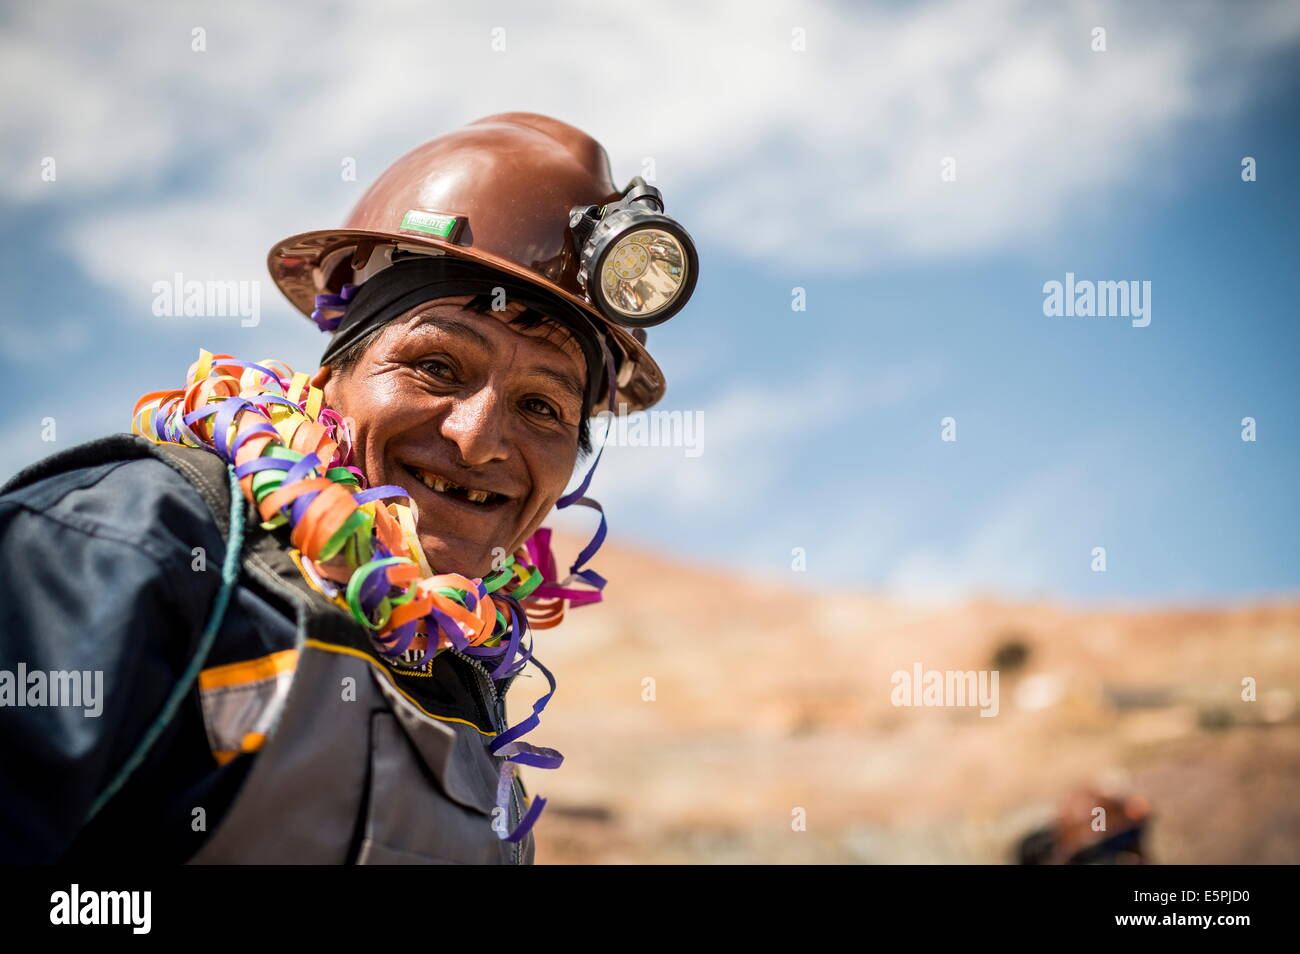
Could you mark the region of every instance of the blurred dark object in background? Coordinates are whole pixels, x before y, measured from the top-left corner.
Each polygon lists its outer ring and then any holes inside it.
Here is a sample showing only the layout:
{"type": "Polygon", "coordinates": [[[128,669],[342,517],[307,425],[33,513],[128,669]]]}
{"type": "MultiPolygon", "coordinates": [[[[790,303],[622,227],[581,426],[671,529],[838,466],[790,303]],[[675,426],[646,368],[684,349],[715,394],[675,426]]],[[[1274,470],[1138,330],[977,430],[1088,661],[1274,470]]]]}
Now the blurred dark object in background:
{"type": "Polygon", "coordinates": [[[1011,630],[1001,636],[998,644],[991,657],[992,669],[1009,675],[1023,669],[1031,654],[1031,649],[1027,636],[1016,630],[1011,630]]]}
{"type": "Polygon", "coordinates": [[[1090,787],[1083,787],[1073,791],[1061,801],[1055,824],[1029,832],[1017,845],[1016,863],[1023,865],[1068,865],[1151,864],[1144,852],[1142,842],[1150,816],[1150,805],[1144,796],[1104,793],[1090,787]]]}

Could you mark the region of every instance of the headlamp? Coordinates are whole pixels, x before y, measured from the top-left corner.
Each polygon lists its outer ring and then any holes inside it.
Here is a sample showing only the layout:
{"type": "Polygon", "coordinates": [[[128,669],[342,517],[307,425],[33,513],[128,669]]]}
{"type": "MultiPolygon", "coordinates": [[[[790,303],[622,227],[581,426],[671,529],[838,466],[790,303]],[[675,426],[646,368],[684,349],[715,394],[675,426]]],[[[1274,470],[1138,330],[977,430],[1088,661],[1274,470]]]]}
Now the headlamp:
{"type": "Polygon", "coordinates": [[[662,192],[639,176],[633,179],[620,200],[603,206],[574,206],[569,223],[579,255],[578,279],[591,303],[610,320],[626,327],[645,328],[665,322],[687,303],[695,287],[699,259],[689,234],[675,220],[663,214],[662,192]]]}

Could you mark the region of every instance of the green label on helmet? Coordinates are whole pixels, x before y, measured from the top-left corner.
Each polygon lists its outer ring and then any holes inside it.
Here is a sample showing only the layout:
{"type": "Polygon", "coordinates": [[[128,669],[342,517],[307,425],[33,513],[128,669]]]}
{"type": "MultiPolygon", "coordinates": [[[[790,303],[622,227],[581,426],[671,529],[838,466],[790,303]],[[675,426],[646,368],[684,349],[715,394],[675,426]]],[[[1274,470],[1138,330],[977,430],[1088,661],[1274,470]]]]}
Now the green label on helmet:
{"type": "Polygon", "coordinates": [[[431,235],[441,238],[449,238],[454,231],[459,220],[457,216],[413,210],[409,210],[405,214],[400,226],[400,230],[417,232],[431,235]]]}

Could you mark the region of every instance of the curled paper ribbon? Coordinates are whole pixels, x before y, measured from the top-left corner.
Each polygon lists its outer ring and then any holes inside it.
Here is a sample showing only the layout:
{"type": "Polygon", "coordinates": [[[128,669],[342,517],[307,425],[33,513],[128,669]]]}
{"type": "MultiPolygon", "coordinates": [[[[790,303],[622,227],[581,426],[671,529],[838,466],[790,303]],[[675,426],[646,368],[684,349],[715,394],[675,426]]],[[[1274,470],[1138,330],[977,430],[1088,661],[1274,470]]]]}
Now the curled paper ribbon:
{"type": "Polygon", "coordinates": [[[340,290],[340,294],[316,294],[315,299],[315,309],[309,317],[317,324],[321,331],[330,332],[337,330],[348,304],[360,286],[351,284],[344,284],[340,290]]]}
{"type": "MultiPolygon", "coordinates": [[[[502,810],[502,818],[508,818],[511,784],[516,771],[516,766],[521,764],[548,769],[558,768],[563,761],[563,756],[554,749],[534,746],[520,741],[514,741],[503,747],[496,754],[502,757],[497,790],[497,807],[502,810]]],[[[547,802],[545,798],[537,797],[531,803],[514,831],[506,831],[504,827],[497,829],[500,839],[513,843],[521,840],[539,817],[547,802]]]]}
{"type": "MultiPolygon", "coordinates": [[[[555,691],[555,681],[524,642],[529,629],[548,629],[560,623],[567,605],[579,606],[599,601],[605,580],[590,570],[579,570],[603,540],[605,520],[564,581],[558,581],[549,528],[541,528],[485,579],[431,571],[418,540],[413,503],[398,485],[369,487],[354,461],[353,439],[343,418],[323,404],[323,392],[282,362],[269,360],[253,363],[201,350],[180,390],[148,392],[135,403],[131,430],[153,442],[207,448],[231,465],[246,498],[268,531],[288,525],[298,565],[317,589],[349,610],[356,622],[369,631],[375,651],[395,664],[421,668],[431,656],[450,648],[474,657],[498,659],[492,679],[513,677],[530,661],[542,669],[551,687],[527,719],[494,738],[491,748],[502,760],[502,780],[518,763],[553,769],[563,760],[559,753],[516,741],[539,723],[539,715],[555,691]],[[413,662],[404,662],[411,649],[419,655],[413,662]],[[576,579],[593,589],[573,588],[576,579]]],[[[345,285],[341,295],[317,295],[319,322],[337,321],[356,287],[345,285]]],[[[538,797],[507,840],[521,840],[531,828],[546,801],[538,797]]],[[[600,508],[583,495],[591,475],[572,496],[575,502],[600,508]]],[[[497,799],[505,809],[510,787],[503,780],[497,799]]]]}

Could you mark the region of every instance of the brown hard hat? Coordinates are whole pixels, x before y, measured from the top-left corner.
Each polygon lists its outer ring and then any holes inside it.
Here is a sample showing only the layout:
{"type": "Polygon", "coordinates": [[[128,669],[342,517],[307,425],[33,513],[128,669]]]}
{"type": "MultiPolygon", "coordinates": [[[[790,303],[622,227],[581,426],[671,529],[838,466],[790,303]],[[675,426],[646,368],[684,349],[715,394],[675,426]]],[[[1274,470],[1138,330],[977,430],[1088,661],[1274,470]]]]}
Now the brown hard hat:
{"type": "Polygon", "coordinates": [[[478,262],[572,302],[597,321],[618,363],[618,399],[634,411],[656,404],[666,390],[662,372],[641,343],[643,339],[609,320],[587,301],[578,280],[578,254],[569,231],[569,215],[575,205],[603,205],[621,196],[613,184],[608,156],[602,145],[581,130],[555,119],[533,113],[511,112],[486,117],[417,147],[389,166],[363,195],[340,228],[305,232],[276,243],[268,255],[268,268],[278,287],[305,316],[313,313],[316,294],[338,293],[343,284],[364,280],[377,252],[399,246],[415,251],[431,251],[478,262]]]}

